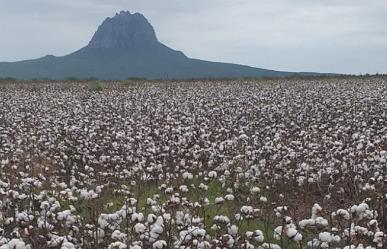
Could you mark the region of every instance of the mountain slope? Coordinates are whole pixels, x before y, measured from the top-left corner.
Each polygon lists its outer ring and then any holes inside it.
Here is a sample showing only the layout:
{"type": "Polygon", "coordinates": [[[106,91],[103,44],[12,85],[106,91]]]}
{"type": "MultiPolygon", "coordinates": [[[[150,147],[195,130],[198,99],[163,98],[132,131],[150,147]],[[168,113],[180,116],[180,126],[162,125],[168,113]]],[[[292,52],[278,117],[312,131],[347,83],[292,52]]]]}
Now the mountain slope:
{"type": "Polygon", "coordinates": [[[141,77],[153,79],[178,78],[207,78],[240,77],[287,76],[292,73],[268,70],[233,64],[212,62],[188,58],[182,52],[171,49],[158,41],[154,29],[144,16],[138,13],[133,14],[123,11],[111,18],[107,18],[98,28],[88,45],[73,53],[62,57],[46,56],[38,59],[15,62],[0,62],[0,77],[12,77],[20,79],[41,78],[62,79],[70,77],[83,78],[92,77],[102,79],[125,79],[129,77],[141,77]]]}

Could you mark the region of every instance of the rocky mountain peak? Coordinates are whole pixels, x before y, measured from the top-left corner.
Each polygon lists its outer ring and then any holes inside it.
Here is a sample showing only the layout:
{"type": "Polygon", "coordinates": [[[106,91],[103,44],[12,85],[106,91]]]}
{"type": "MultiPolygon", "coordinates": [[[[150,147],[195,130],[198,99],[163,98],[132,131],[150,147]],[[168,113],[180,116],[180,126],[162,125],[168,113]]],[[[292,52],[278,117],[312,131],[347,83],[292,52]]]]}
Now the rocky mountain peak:
{"type": "Polygon", "coordinates": [[[89,48],[118,49],[124,49],[142,47],[157,43],[158,41],[154,30],[152,26],[142,14],[138,13],[131,14],[129,11],[122,11],[113,17],[109,17],[101,24],[89,43],[87,47],[89,48]]]}

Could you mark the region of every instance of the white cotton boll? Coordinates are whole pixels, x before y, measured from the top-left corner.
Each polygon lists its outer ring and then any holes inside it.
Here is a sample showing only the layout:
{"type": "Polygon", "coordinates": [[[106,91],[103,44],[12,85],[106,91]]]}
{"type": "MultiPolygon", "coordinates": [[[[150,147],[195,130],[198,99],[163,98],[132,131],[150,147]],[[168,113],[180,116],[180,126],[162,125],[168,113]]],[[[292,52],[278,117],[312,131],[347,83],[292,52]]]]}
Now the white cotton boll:
{"type": "Polygon", "coordinates": [[[329,223],[328,220],[325,219],[321,217],[317,217],[315,220],[316,225],[318,225],[323,227],[327,227],[329,223]]]}
{"type": "Polygon", "coordinates": [[[383,246],[384,234],[383,232],[379,231],[380,232],[376,232],[374,236],[373,242],[376,243],[377,243],[378,247],[382,247],[383,246]]]}
{"type": "Polygon", "coordinates": [[[137,199],[133,198],[129,198],[129,203],[131,206],[135,206],[137,203],[138,202],[137,199]]]}
{"type": "Polygon", "coordinates": [[[281,226],[277,226],[274,230],[273,236],[276,240],[280,240],[283,232],[283,227],[281,226]]]}
{"type": "Polygon", "coordinates": [[[303,238],[302,234],[301,233],[297,233],[295,236],[291,237],[292,240],[298,242],[302,240],[303,238]]]}
{"type": "Polygon", "coordinates": [[[184,193],[188,192],[189,190],[187,186],[185,185],[181,185],[179,188],[180,191],[184,193]]]}
{"type": "Polygon", "coordinates": [[[208,186],[203,183],[200,183],[199,185],[199,189],[201,189],[207,191],[208,190],[208,186]]]}
{"type": "Polygon", "coordinates": [[[261,202],[267,202],[267,198],[263,196],[261,196],[260,199],[261,202]]]}
{"type": "Polygon", "coordinates": [[[206,230],[205,229],[193,228],[192,233],[195,237],[204,238],[206,234],[206,230]]]}
{"type": "Polygon", "coordinates": [[[278,206],[280,207],[276,207],[274,210],[274,212],[277,217],[281,217],[287,210],[288,209],[287,206],[278,206]]]}
{"type": "Polygon", "coordinates": [[[242,206],[240,210],[240,213],[244,215],[250,215],[254,214],[254,208],[251,206],[242,206]]]}
{"type": "Polygon", "coordinates": [[[315,224],[315,220],[313,219],[304,219],[306,220],[301,220],[299,223],[300,228],[303,229],[308,226],[314,226],[315,224]]]}
{"type": "Polygon", "coordinates": [[[258,187],[252,187],[250,191],[252,193],[259,193],[260,192],[260,188],[258,187]]]}
{"type": "Polygon", "coordinates": [[[350,215],[348,211],[343,209],[338,209],[340,210],[337,210],[335,214],[340,217],[341,217],[346,220],[350,220],[350,215]]]}
{"type": "Polygon", "coordinates": [[[167,188],[166,188],[164,192],[167,194],[169,194],[173,193],[173,187],[169,187],[167,188]]]}
{"type": "Polygon", "coordinates": [[[153,223],[157,220],[157,216],[154,214],[148,214],[147,218],[147,222],[149,223],[153,223]]]}
{"type": "Polygon", "coordinates": [[[307,244],[308,248],[319,248],[319,247],[321,243],[318,239],[313,239],[312,241],[308,241],[307,244]]]}
{"type": "Polygon", "coordinates": [[[53,236],[49,242],[48,240],[48,247],[50,248],[54,247],[58,247],[64,240],[64,238],[62,237],[57,236],[53,236]]]}
{"type": "Polygon", "coordinates": [[[170,198],[170,202],[177,204],[181,203],[180,202],[180,198],[176,196],[171,196],[170,198]]]}
{"type": "Polygon", "coordinates": [[[211,248],[211,244],[207,241],[202,241],[198,243],[197,248],[200,249],[209,249],[211,248]]]}
{"type": "Polygon", "coordinates": [[[271,243],[263,243],[261,247],[259,249],[263,248],[264,249],[281,249],[281,247],[279,245],[271,243]]]}
{"type": "Polygon", "coordinates": [[[357,249],[355,245],[348,245],[350,246],[346,246],[342,249],[357,249]]]}
{"type": "Polygon", "coordinates": [[[215,224],[211,226],[211,230],[216,231],[220,229],[221,228],[217,225],[215,224]]]}
{"type": "Polygon", "coordinates": [[[226,216],[221,215],[217,215],[212,219],[216,222],[222,223],[224,224],[228,224],[230,223],[230,219],[226,216]]]}
{"type": "Polygon", "coordinates": [[[188,172],[184,172],[182,175],[184,180],[185,179],[192,180],[193,178],[193,174],[192,174],[188,172]]]}
{"type": "Polygon", "coordinates": [[[127,236],[126,234],[119,231],[120,230],[115,230],[112,234],[111,236],[113,240],[122,240],[126,238],[127,236]]]}
{"type": "Polygon", "coordinates": [[[109,225],[108,220],[107,222],[108,216],[105,214],[101,214],[98,220],[98,225],[99,223],[100,228],[104,229],[105,228],[109,225]]]}
{"type": "Polygon", "coordinates": [[[165,221],[168,222],[170,221],[172,217],[170,213],[163,213],[163,215],[162,216],[165,221]]]}
{"type": "Polygon", "coordinates": [[[222,241],[225,241],[228,247],[230,248],[234,245],[235,241],[233,237],[227,234],[223,236],[222,241]]]}
{"type": "Polygon", "coordinates": [[[157,213],[161,211],[161,207],[156,205],[152,205],[154,206],[151,206],[152,212],[157,213]]]}
{"type": "Polygon", "coordinates": [[[243,135],[242,133],[239,137],[240,140],[248,140],[248,136],[247,135],[243,133],[243,135]]]}
{"type": "Polygon", "coordinates": [[[202,223],[203,219],[199,217],[196,217],[192,218],[192,224],[196,224],[199,225],[202,223]]]}
{"type": "Polygon", "coordinates": [[[252,231],[246,231],[246,233],[245,234],[248,239],[252,239],[252,238],[254,234],[254,232],[252,231]]]}
{"type": "Polygon", "coordinates": [[[302,239],[302,235],[294,228],[292,227],[288,227],[290,228],[286,228],[286,234],[288,238],[294,241],[301,241],[302,239]]]}
{"type": "Polygon", "coordinates": [[[19,239],[13,239],[6,244],[0,247],[0,249],[27,249],[31,247],[29,246],[27,246],[24,241],[23,241],[19,239]]]}
{"type": "MultiPolygon", "coordinates": [[[[109,249],[126,249],[127,247],[127,245],[123,243],[118,241],[119,242],[114,242],[109,245],[108,248],[109,249]]],[[[130,248],[132,248],[131,246],[130,248]]]]}
{"type": "Polygon", "coordinates": [[[224,202],[224,198],[222,197],[216,197],[214,201],[216,205],[217,204],[220,204],[224,202]]]}
{"type": "Polygon", "coordinates": [[[97,186],[96,189],[96,193],[98,193],[98,194],[102,192],[102,190],[103,186],[97,186]]]}
{"type": "MultiPolygon", "coordinates": [[[[103,229],[99,228],[97,230],[98,239],[101,240],[105,237],[105,231],[103,229]]],[[[94,238],[96,238],[96,233],[94,232],[92,232],[94,238]]]]}
{"type": "Polygon", "coordinates": [[[44,228],[49,230],[53,230],[54,228],[54,226],[49,223],[48,222],[43,220],[42,218],[38,218],[37,222],[38,228],[42,229],[44,228]]]}
{"type": "Polygon", "coordinates": [[[197,247],[198,243],[198,240],[196,239],[195,238],[192,242],[193,245],[197,247]]]}
{"type": "Polygon", "coordinates": [[[47,210],[50,206],[49,202],[45,201],[43,201],[42,203],[41,201],[40,208],[40,209],[45,210],[47,210]]]}
{"type": "Polygon", "coordinates": [[[260,230],[255,230],[252,235],[252,237],[255,241],[259,242],[263,242],[264,240],[264,236],[262,231],[260,230]]]}
{"type": "Polygon", "coordinates": [[[213,179],[217,177],[217,173],[215,171],[211,171],[208,173],[208,177],[213,179]]]}
{"type": "Polygon", "coordinates": [[[132,223],[133,222],[142,222],[144,219],[144,215],[141,213],[133,213],[131,216],[132,223]]]}
{"type": "Polygon", "coordinates": [[[228,201],[233,201],[235,199],[234,195],[230,194],[227,195],[223,198],[228,201]]]}
{"type": "Polygon", "coordinates": [[[147,205],[152,206],[152,205],[156,205],[157,203],[158,202],[150,198],[147,198],[147,205]]]}
{"type": "Polygon", "coordinates": [[[134,231],[139,234],[144,233],[146,228],[144,224],[140,223],[137,223],[134,227],[134,231]]]}
{"type": "Polygon", "coordinates": [[[193,234],[186,230],[182,230],[184,231],[180,231],[179,235],[181,239],[182,237],[182,242],[190,241],[192,238],[192,236],[193,234]]]}
{"type": "Polygon", "coordinates": [[[310,218],[315,219],[317,217],[318,213],[322,211],[322,208],[319,204],[315,203],[312,208],[312,217],[310,218]]]}
{"type": "Polygon", "coordinates": [[[241,245],[244,246],[241,248],[250,249],[255,249],[256,247],[252,244],[251,244],[247,241],[244,242],[246,243],[241,245]]]}
{"type": "Polygon", "coordinates": [[[162,249],[167,247],[167,245],[166,241],[162,240],[157,240],[159,241],[154,242],[152,246],[153,249],[162,249]]]}
{"type": "Polygon", "coordinates": [[[151,233],[156,233],[154,234],[160,235],[162,234],[164,229],[163,228],[163,227],[157,224],[153,226],[151,230],[151,233]]]}
{"type": "Polygon", "coordinates": [[[327,232],[321,232],[319,235],[319,240],[322,242],[331,243],[333,240],[334,239],[331,233],[327,232]]]}
{"type": "Polygon", "coordinates": [[[228,227],[228,232],[231,236],[235,237],[237,235],[238,231],[238,227],[235,225],[231,225],[233,226],[228,227]]]}
{"type": "Polygon", "coordinates": [[[65,242],[61,245],[61,249],[74,249],[76,248],[74,244],[70,242],[67,241],[65,242]]]}

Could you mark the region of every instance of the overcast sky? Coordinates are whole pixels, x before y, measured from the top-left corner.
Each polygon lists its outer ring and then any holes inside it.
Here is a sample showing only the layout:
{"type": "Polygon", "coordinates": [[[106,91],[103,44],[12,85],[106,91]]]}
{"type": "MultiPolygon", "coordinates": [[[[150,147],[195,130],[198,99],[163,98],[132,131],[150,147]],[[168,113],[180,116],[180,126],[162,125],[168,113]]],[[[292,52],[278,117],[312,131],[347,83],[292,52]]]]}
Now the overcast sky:
{"type": "Polygon", "coordinates": [[[0,0],[0,61],[14,61],[40,57],[48,54],[65,55],[86,45],[99,25],[105,18],[123,10],[143,13],[153,25],[160,41],[177,50],[181,50],[190,57],[215,61],[230,62],[264,68],[292,71],[308,71],[346,73],[387,73],[387,0],[381,0],[14,0],[0,0]]]}

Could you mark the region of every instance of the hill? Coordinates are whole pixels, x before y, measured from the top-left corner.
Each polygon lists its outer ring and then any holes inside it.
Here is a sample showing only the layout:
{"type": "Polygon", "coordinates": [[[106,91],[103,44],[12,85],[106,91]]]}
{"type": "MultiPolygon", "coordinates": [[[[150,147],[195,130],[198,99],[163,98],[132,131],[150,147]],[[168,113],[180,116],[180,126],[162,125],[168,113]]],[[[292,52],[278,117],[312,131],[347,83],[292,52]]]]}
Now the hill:
{"type": "MultiPolygon", "coordinates": [[[[118,79],[125,79],[129,77],[139,77],[153,79],[219,78],[250,77],[285,77],[294,73],[276,71],[234,64],[213,62],[189,58],[184,53],[172,49],[158,41],[153,27],[143,15],[139,13],[132,14],[127,11],[122,11],[111,18],[107,18],[98,28],[88,45],[73,53],[59,57],[49,55],[38,59],[15,62],[0,62],[0,77],[11,77],[19,79],[44,78],[57,79],[63,79],[71,77],[79,78],[118,79]]],[[[300,73],[304,75],[313,75],[316,73],[300,73]]]]}

